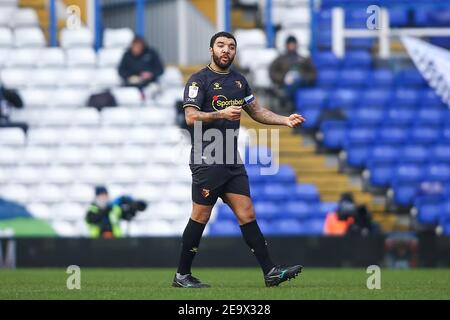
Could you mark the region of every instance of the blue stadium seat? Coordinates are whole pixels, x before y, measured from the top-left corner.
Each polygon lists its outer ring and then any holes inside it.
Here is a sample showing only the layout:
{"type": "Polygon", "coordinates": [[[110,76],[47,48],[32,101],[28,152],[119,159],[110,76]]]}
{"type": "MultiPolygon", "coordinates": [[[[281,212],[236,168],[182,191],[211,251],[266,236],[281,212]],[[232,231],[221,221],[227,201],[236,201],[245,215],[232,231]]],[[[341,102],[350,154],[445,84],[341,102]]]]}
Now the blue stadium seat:
{"type": "Polygon", "coordinates": [[[429,126],[417,126],[412,128],[411,129],[409,134],[410,136],[410,141],[416,143],[427,144],[431,144],[436,142],[439,138],[441,132],[440,132],[439,128],[437,128],[429,126]]]}
{"type": "Polygon", "coordinates": [[[319,125],[319,121],[321,113],[321,109],[316,107],[302,108],[298,108],[297,106],[296,111],[302,115],[307,121],[302,124],[302,128],[309,129],[315,128],[319,125]]]}
{"type": "Polygon", "coordinates": [[[319,13],[318,19],[318,23],[320,30],[330,30],[331,28],[331,10],[320,10],[319,13]]]}
{"type": "Polygon", "coordinates": [[[380,123],[381,123],[384,117],[384,111],[383,109],[371,108],[356,108],[350,115],[350,123],[353,125],[369,125],[367,126],[376,125],[380,123]]]}
{"type": "Polygon", "coordinates": [[[376,40],[372,38],[347,38],[345,42],[347,48],[354,49],[370,49],[373,47],[376,42],[376,40]]]}
{"type": "Polygon", "coordinates": [[[421,163],[426,162],[429,158],[429,147],[426,147],[422,145],[406,145],[398,151],[398,155],[400,159],[401,157],[402,162],[406,162],[421,163]]]}
{"type": "Polygon", "coordinates": [[[440,132],[439,137],[438,139],[439,143],[450,143],[450,126],[447,126],[443,128],[442,129],[440,132]]]}
{"type": "Polygon", "coordinates": [[[427,178],[433,181],[448,182],[450,182],[450,165],[449,165],[445,163],[432,163],[425,168],[425,170],[427,178]]]}
{"type": "Polygon", "coordinates": [[[217,219],[218,221],[225,220],[229,220],[236,221],[236,218],[233,212],[229,206],[225,204],[222,204],[218,206],[217,219]]]}
{"type": "Polygon", "coordinates": [[[359,99],[359,91],[351,89],[344,89],[340,88],[340,89],[333,90],[330,94],[327,105],[327,109],[334,109],[338,108],[347,109],[354,107],[356,103],[359,99]]]}
{"type": "Polygon", "coordinates": [[[440,215],[443,210],[442,202],[437,202],[434,197],[417,197],[414,202],[414,206],[418,212],[417,217],[417,221],[422,224],[429,224],[436,225],[438,224],[440,215]]]}
{"type": "Polygon", "coordinates": [[[408,25],[410,23],[408,9],[404,7],[391,7],[393,8],[389,8],[389,15],[390,25],[393,27],[400,27],[408,25]]]}
{"type": "Polygon", "coordinates": [[[450,163],[450,145],[446,144],[436,144],[432,149],[430,158],[437,162],[443,162],[450,163]]]}
{"type": "Polygon", "coordinates": [[[441,126],[443,122],[446,115],[447,110],[446,110],[439,108],[422,108],[418,111],[417,115],[418,119],[417,123],[420,125],[441,126]]]}
{"type": "Polygon", "coordinates": [[[392,92],[390,90],[378,89],[370,89],[362,92],[361,97],[359,101],[359,105],[362,107],[375,107],[384,108],[387,104],[392,96],[392,92]]]}
{"type": "Polygon", "coordinates": [[[419,104],[421,108],[427,108],[425,109],[434,108],[445,108],[445,104],[443,103],[441,97],[436,94],[434,90],[430,89],[425,89],[427,90],[422,90],[420,96],[420,100],[419,104]]]}
{"type": "Polygon", "coordinates": [[[369,126],[359,126],[357,127],[352,127],[348,129],[347,130],[346,134],[345,143],[354,144],[370,144],[375,141],[376,133],[375,129],[369,126]]]}
{"type": "Polygon", "coordinates": [[[209,229],[209,233],[207,233],[211,236],[240,236],[241,232],[238,224],[237,221],[214,221],[216,222],[210,224],[209,229]]]}
{"type": "Polygon", "coordinates": [[[322,202],[319,204],[318,211],[319,212],[317,212],[319,216],[325,219],[326,215],[331,212],[335,212],[337,210],[338,204],[335,202],[322,202]]]}
{"type": "Polygon", "coordinates": [[[264,185],[265,184],[257,184],[259,185],[250,184],[250,191],[253,201],[260,201],[265,200],[264,185]]]}
{"type": "Polygon", "coordinates": [[[320,49],[327,49],[327,50],[331,49],[332,39],[332,35],[330,30],[321,30],[320,32],[319,30],[318,41],[318,45],[320,49]]]}
{"type": "Polygon", "coordinates": [[[394,181],[392,184],[393,192],[394,190],[393,202],[398,205],[406,207],[412,205],[415,197],[417,193],[417,183],[411,183],[410,181],[404,182],[398,181],[394,181]]]}
{"type": "Polygon", "coordinates": [[[398,160],[401,154],[399,151],[398,146],[389,145],[383,144],[379,144],[378,145],[379,141],[377,141],[377,144],[373,146],[370,152],[369,157],[371,161],[375,161],[379,163],[392,163],[398,160]]]}
{"type": "Polygon", "coordinates": [[[316,185],[312,184],[297,184],[292,195],[291,194],[291,199],[298,201],[314,203],[315,202],[319,202],[320,200],[320,195],[316,185]]]}
{"type": "Polygon", "coordinates": [[[367,51],[363,50],[357,50],[353,51],[347,51],[345,54],[343,61],[343,67],[346,68],[357,68],[366,69],[371,67],[372,63],[372,58],[371,54],[367,51]]]}
{"type": "Polygon", "coordinates": [[[281,214],[280,206],[277,205],[276,202],[268,201],[269,200],[264,200],[262,201],[255,201],[254,206],[257,217],[260,218],[268,220],[275,218],[281,214]]]}
{"type": "Polygon", "coordinates": [[[410,183],[422,181],[425,174],[425,172],[421,165],[408,163],[404,163],[397,165],[397,166],[395,170],[394,169],[393,181],[402,182],[412,182],[410,183]]]}
{"type": "Polygon", "coordinates": [[[323,146],[329,149],[337,150],[341,149],[345,140],[346,130],[347,124],[346,126],[346,121],[342,120],[324,120],[320,126],[320,130],[323,134],[323,146]]]}
{"type": "Polygon", "coordinates": [[[370,176],[369,181],[372,186],[381,188],[385,188],[389,187],[394,169],[393,163],[384,161],[380,162],[372,160],[368,164],[368,169],[370,172],[370,176]]]}
{"type": "Polygon", "coordinates": [[[322,51],[324,52],[318,52],[318,53],[314,55],[313,59],[314,63],[318,70],[320,70],[326,68],[338,69],[340,65],[340,59],[338,59],[332,52],[326,51],[322,51]]]}
{"type": "Polygon", "coordinates": [[[297,91],[296,98],[296,104],[297,108],[304,109],[310,108],[321,109],[324,104],[326,100],[328,94],[326,90],[318,88],[312,89],[301,89],[297,91]]]}
{"type": "Polygon", "coordinates": [[[289,165],[280,165],[277,174],[270,176],[272,181],[275,182],[289,184],[295,184],[296,182],[296,176],[295,172],[291,166],[289,165]]]}
{"type": "Polygon", "coordinates": [[[310,219],[302,223],[304,228],[302,234],[305,235],[322,235],[323,233],[324,223],[324,219],[310,219]]]}
{"type": "Polygon", "coordinates": [[[256,184],[263,183],[267,181],[267,176],[261,175],[261,167],[258,165],[246,165],[246,169],[249,180],[251,184],[256,184]]]}
{"type": "Polygon", "coordinates": [[[370,77],[369,82],[372,88],[380,88],[378,89],[384,88],[388,89],[392,87],[394,83],[394,76],[392,71],[388,69],[377,69],[372,72],[370,77]]]}
{"type": "Polygon", "coordinates": [[[276,225],[267,221],[262,219],[258,219],[258,225],[264,235],[278,235],[279,231],[276,226],[276,225]]]}
{"type": "Polygon", "coordinates": [[[367,14],[366,10],[367,9],[362,6],[358,8],[348,8],[345,12],[345,27],[348,28],[367,28],[367,23],[366,25],[367,18],[367,14]]]}
{"type": "MultiPolygon", "coordinates": [[[[257,145],[259,146],[254,146],[246,147],[246,150],[244,160],[246,167],[254,166],[258,167],[266,167],[271,166],[272,160],[272,151],[268,147],[261,145],[257,145]]],[[[253,171],[252,174],[256,174],[253,171]]],[[[263,178],[257,178],[260,179],[265,179],[263,178]]],[[[256,170],[257,169],[251,169],[256,170]]]]}
{"type": "Polygon", "coordinates": [[[377,131],[376,136],[376,141],[381,144],[392,144],[392,145],[405,143],[408,139],[408,135],[409,133],[407,128],[402,126],[393,126],[389,123],[388,125],[380,127],[377,131]]]}
{"type": "Polygon", "coordinates": [[[302,226],[301,224],[298,220],[290,218],[292,219],[283,219],[274,222],[275,229],[276,229],[278,234],[281,235],[297,235],[301,233],[302,231],[302,226]]]}
{"type": "Polygon", "coordinates": [[[368,72],[364,70],[352,69],[344,69],[340,72],[339,76],[338,85],[343,88],[361,88],[366,86],[367,82],[368,72]]]}
{"type": "Polygon", "coordinates": [[[266,184],[263,188],[266,200],[269,201],[282,201],[286,199],[287,195],[291,192],[292,192],[292,186],[284,184],[276,183],[268,183],[270,184],[266,184]]]}
{"type": "Polygon", "coordinates": [[[394,125],[408,125],[412,123],[416,118],[417,116],[417,112],[413,109],[406,107],[391,107],[386,111],[385,118],[386,123],[394,125]]]}
{"type": "Polygon", "coordinates": [[[316,205],[303,201],[289,201],[285,204],[284,209],[284,214],[288,217],[292,218],[303,219],[301,220],[307,219],[313,216],[315,211],[316,205]]]}
{"type": "Polygon", "coordinates": [[[318,69],[317,81],[317,85],[320,87],[326,88],[330,88],[334,87],[337,82],[338,78],[338,71],[335,69],[320,69],[319,71],[318,69]]]}
{"type": "Polygon", "coordinates": [[[425,87],[427,83],[421,74],[417,69],[410,69],[406,70],[403,70],[399,72],[396,76],[396,84],[398,87],[411,88],[418,88],[425,87]]]}
{"type": "Polygon", "coordinates": [[[394,91],[393,98],[391,105],[393,107],[408,107],[413,108],[417,106],[417,103],[419,98],[419,94],[417,90],[409,89],[398,89],[394,91]]]}
{"type": "Polygon", "coordinates": [[[349,166],[356,168],[364,168],[368,158],[371,147],[369,145],[363,144],[357,144],[353,145],[347,144],[345,149],[346,151],[347,157],[346,161],[349,166]]]}

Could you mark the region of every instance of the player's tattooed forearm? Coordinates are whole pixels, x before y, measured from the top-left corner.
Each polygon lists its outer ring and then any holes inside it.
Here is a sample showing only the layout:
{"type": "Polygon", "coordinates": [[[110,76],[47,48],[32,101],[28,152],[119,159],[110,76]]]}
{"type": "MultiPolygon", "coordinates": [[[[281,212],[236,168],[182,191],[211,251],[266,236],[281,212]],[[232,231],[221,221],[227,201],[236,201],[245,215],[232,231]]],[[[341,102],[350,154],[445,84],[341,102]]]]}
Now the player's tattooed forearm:
{"type": "Polygon", "coordinates": [[[186,107],[185,112],[186,117],[187,121],[189,118],[188,124],[196,121],[200,121],[207,122],[219,119],[221,118],[221,116],[219,112],[203,112],[193,107],[186,107]]]}
{"type": "Polygon", "coordinates": [[[254,101],[249,104],[244,108],[251,118],[256,121],[264,124],[273,125],[281,125],[285,123],[285,117],[279,115],[274,113],[271,111],[259,105],[255,99],[254,101]]]}

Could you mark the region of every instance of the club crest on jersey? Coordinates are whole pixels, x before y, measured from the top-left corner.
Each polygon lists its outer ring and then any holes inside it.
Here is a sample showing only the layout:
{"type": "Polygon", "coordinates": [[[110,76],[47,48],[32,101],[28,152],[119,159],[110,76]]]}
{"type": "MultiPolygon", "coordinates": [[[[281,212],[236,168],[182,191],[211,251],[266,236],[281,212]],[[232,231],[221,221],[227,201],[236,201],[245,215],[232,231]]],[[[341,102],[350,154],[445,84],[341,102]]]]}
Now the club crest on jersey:
{"type": "Polygon", "coordinates": [[[216,82],[215,84],[214,82],[213,88],[214,90],[218,90],[222,89],[221,85],[220,84],[216,82]]]}
{"type": "Polygon", "coordinates": [[[236,86],[240,89],[242,88],[242,84],[241,81],[237,80],[235,82],[236,86]]]}
{"type": "Polygon", "coordinates": [[[189,92],[188,94],[189,98],[195,98],[197,97],[199,88],[198,87],[196,82],[192,82],[191,86],[189,86],[189,92]]]}
{"type": "Polygon", "coordinates": [[[202,193],[201,191],[203,197],[206,198],[210,195],[210,190],[206,189],[202,189],[202,193]]]}

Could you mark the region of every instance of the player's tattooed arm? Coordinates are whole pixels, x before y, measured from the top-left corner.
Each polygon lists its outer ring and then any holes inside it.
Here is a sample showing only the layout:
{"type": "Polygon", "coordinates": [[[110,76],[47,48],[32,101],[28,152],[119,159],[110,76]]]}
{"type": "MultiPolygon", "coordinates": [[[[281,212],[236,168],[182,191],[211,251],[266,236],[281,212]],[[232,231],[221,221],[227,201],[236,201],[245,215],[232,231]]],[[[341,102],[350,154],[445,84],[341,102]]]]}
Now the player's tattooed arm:
{"type": "Polygon", "coordinates": [[[249,115],[252,119],[258,122],[263,124],[274,125],[283,125],[287,126],[291,128],[295,127],[303,123],[305,120],[302,116],[297,114],[293,114],[288,117],[282,116],[275,113],[259,105],[256,99],[245,106],[244,109],[249,115]]]}
{"type": "Polygon", "coordinates": [[[239,120],[240,116],[241,108],[237,107],[229,107],[225,109],[219,111],[211,112],[203,112],[192,106],[185,106],[185,117],[187,125],[193,125],[195,121],[209,122],[220,119],[225,119],[233,121],[239,120]]]}

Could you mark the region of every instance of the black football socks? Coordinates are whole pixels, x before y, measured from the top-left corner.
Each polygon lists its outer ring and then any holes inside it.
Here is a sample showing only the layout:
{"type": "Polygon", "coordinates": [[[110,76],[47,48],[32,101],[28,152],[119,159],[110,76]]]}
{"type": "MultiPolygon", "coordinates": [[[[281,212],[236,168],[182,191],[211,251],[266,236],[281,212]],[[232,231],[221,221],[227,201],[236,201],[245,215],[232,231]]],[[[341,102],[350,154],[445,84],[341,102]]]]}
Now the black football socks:
{"type": "Polygon", "coordinates": [[[206,225],[195,221],[190,219],[183,233],[182,238],[182,248],[180,256],[179,265],[177,272],[180,276],[181,275],[191,274],[191,266],[198,249],[199,244],[204,230],[206,225]]]}
{"type": "Polygon", "coordinates": [[[240,226],[241,230],[243,236],[245,241],[252,251],[256,257],[262,269],[264,274],[266,274],[274,267],[274,263],[270,259],[267,246],[267,243],[258,225],[256,220],[251,222],[240,226]]]}

